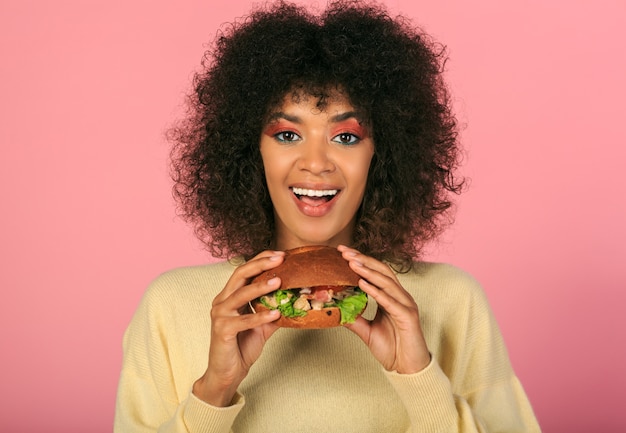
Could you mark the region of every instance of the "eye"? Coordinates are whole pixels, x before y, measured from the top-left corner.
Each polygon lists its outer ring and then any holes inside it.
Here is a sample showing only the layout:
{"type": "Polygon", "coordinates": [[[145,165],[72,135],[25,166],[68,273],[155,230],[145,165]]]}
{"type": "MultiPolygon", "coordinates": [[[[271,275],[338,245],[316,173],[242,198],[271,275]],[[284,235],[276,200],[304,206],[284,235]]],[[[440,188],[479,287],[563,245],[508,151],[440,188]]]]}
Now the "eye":
{"type": "Polygon", "coordinates": [[[298,134],[292,131],[282,131],[275,134],[274,135],[274,136],[278,141],[288,143],[300,140],[301,138],[298,134]]]}
{"type": "Polygon", "coordinates": [[[344,132],[339,134],[332,138],[332,141],[338,143],[345,145],[352,145],[356,144],[360,142],[361,138],[354,134],[346,132],[344,132]]]}

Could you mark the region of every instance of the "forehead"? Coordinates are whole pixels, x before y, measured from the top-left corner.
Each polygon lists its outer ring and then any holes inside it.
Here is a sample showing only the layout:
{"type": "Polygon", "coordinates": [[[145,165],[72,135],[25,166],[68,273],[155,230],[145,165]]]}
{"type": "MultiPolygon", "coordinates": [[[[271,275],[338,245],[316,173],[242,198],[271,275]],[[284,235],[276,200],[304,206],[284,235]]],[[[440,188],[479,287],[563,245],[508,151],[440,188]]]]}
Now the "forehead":
{"type": "Polygon", "coordinates": [[[277,117],[284,117],[285,114],[306,110],[312,114],[319,114],[324,113],[332,116],[344,113],[350,113],[350,117],[355,117],[361,122],[365,122],[365,117],[361,110],[354,107],[349,98],[345,93],[337,89],[326,90],[322,92],[306,92],[297,89],[291,91],[282,97],[277,104],[269,109],[267,115],[266,122],[270,122],[277,117]]]}

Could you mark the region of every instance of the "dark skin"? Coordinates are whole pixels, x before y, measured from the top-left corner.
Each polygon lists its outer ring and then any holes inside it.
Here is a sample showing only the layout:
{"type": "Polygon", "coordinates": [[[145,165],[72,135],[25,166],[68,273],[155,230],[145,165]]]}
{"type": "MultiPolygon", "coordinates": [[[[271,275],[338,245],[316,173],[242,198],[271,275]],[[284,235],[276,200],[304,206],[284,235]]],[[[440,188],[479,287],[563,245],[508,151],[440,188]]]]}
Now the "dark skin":
{"type": "Polygon", "coordinates": [[[373,150],[372,140],[352,123],[345,124],[336,120],[337,113],[353,112],[345,98],[337,97],[330,101],[325,111],[314,109],[309,98],[296,103],[288,102],[283,106],[284,112],[296,114],[295,119],[277,127],[261,138],[260,147],[268,184],[272,185],[276,200],[273,199],[275,213],[283,215],[274,235],[275,251],[264,251],[236,269],[221,292],[214,299],[211,314],[212,326],[208,365],[204,375],[194,383],[193,392],[197,397],[214,406],[223,407],[230,405],[239,386],[261,354],[265,344],[279,327],[274,323],[280,316],[278,309],[255,313],[248,307],[251,301],[280,287],[280,278],[275,278],[265,282],[251,283],[254,277],[281,264],[284,259],[284,250],[300,246],[316,244],[335,246],[360,278],[358,286],[380,306],[372,322],[360,317],[346,328],[358,335],[385,369],[403,374],[418,373],[430,363],[430,356],[420,325],[418,307],[412,297],[401,285],[392,269],[386,264],[347,246],[351,244],[358,205],[361,201],[373,150]],[[337,186],[340,192],[330,202],[298,199],[293,192],[293,186],[305,185],[305,189],[325,190],[337,186]]]}
{"type": "Polygon", "coordinates": [[[224,407],[230,404],[240,383],[246,376],[250,368],[260,355],[265,343],[278,328],[273,322],[280,317],[280,311],[274,310],[250,314],[247,303],[260,296],[277,289],[280,285],[280,279],[274,279],[267,282],[249,284],[253,277],[282,263],[285,254],[278,251],[264,251],[235,270],[221,293],[214,299],[211,313],[212,327],[208,366],[204,375],[194,383],[193,392],[200,399],[214,406],[224,407]]]}
{"type": "Polygon", "coordinates": [[[370,321],[360,317],[353,323],[345,326],[359,336],[369,348],[373,355],[387,371],[395,371],[402,374],[409,374],[418,372],[427,366],[430,361],[430,355],[420,326],[418,306],[412,296],[402,287],[395,274],[388,265],[360,253],[356,250],[343,246],[339,246],[342,256],[348,261],[351,268],[363,278],[359,282],[359,287],[378,303],[379,308],[374,319],[370,321]]]}
{"type": "MultiPolygon", "coordinates": [[[[230,405],[239,385],[246,376],[250,368],[261,354],[265,343],[278,328],[273,322],[279,318],[280,313],[276,310],[255,313],[249,313],[248,302],[279,287],[281,282],[278,278],[262,283],[249,283],[253,277],[282,263],[285,253],[278,251],[264,251],[234,271],[222,292],[215,298],[211,315],[213,324],[208,366],[206,372],[193,386],[193,393],[202,400],[214,406],[223,407],[230,405]]],[[[372,354],[386,370],[406,374],[419,372],[430,363],[430,355],[420,327],[418,307],[412,297],[400,284],[389,266],[346,246],[337,247],[354,271],[362,277],[358,286],[379,304],[378,312],[371,322],[359,316],[355,323],[345,326],[359,336],[369,348],[372,354]]]]}

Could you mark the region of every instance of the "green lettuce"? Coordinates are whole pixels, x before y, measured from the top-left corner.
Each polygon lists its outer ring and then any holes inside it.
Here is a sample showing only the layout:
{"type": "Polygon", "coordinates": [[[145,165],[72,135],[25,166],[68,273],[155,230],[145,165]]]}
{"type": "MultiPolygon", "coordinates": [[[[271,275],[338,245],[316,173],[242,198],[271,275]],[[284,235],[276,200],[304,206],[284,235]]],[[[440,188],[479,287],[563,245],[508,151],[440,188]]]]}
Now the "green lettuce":
{"type": "MultiPolygon", "coordinates": [[[[341,318],[340,322],[342,325],[348,323],[353,323],[358,315],[363,311],[368,301],[367,294],[357,289],[355,294],[347,297],[342,300],[337,300],[324,306],[329,307],[339,307],[341,318]]],[[[275,307],[269,304],[264,297],[260,298],[261,303],[270,309],[278,309],[283,317],[297,317],[306,316],[307,312],[304,310],[294,308],[293,304],[297,301],[297,297],[292,290],[278,290],[273,294],[279,307],[275,307]]]]}
{"type": "Polygon", "coordinates": [[[367,303],[367,294],[359,290],[355,295],[347,297],[342,300],[336,301],[337,306],[340,310],[341,314],[341,324],[352,323],[356,320],[357,316],[363,311],[367,303]]]}
{"type": "Polygon", "coordinates": [[[306,315],[306,311],[294,308],[293,304],[297,300],[297,296],[294,295],[292,291],[288,290],[277,290],[274,294],[276,300],[278,304],[278,307],[273,307],[268,304],[262,297],[261,301],[268,309],[278,309],[283,317],[297,317],[306,315]],[[286,299],[288,301],[283,301],[286,299]]]}

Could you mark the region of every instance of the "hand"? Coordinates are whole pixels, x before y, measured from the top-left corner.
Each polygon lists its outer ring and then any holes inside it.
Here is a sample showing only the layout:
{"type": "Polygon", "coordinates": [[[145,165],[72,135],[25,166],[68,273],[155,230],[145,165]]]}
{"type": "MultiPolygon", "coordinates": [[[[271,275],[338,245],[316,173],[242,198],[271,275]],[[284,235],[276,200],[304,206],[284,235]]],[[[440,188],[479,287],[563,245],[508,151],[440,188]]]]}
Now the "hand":
{"type": "Polygon", "coordinates": [[[345,325],[365,342],[374,356],[383,366],[387,370],[405,374],[416,373],[426,367],[430,361],[430,355],[420,326],[418,306],[411,295],[400,284],[395,274],[389,266],[373,258],[364,255],[356,250],[340,245],[338,249],[349,263],[350,267],[362,278],[359,282],[359,287],[377,302],[379,307],[374,319],[369,321],[360,316],[353,324],[345,325]]]}
{"type": "Polygon", "coordinates": [[[276,267],[283,261],[284,253],[275,251],[264,251],[246,263],[238,267],[232,274],[225,287],[214,299],[211,314],[212,327],[208,366],[204,375],[194,383],[193,394],[211,405],[223,407],[230,404],[240,383],[246,376],[251,366],[259,357],[266,341],[279,327],[272,322],[280,318],[280,311],[274,310],[251,314],[249,310],[249,301],[275,290],[280,286],[280,278],[275,278],[265,282],[249,284],[252,278],[264,271],[276,267]]]}

